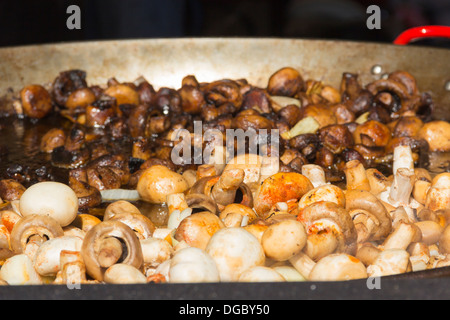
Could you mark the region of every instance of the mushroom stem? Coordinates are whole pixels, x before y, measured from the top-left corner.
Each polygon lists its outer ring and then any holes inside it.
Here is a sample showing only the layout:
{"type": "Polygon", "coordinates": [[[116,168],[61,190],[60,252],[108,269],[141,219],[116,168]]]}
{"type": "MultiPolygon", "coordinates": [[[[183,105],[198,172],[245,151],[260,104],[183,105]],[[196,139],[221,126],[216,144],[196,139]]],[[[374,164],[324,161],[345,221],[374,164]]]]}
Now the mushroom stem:
{"type": "Polygon", "coordinates": [[[397,169],[396,173],[394,175],[394,180],[392,185],[390,189],[389,198],[390,202],[395,206],[404,205],[408,206],[410,202],[410,198],[414,185],[415,175],[413,170],[406,168],[401,167],[397,169]]]}
{"type": "Polygon", "coordinates": [[[289,261],[292,265],[301,275],[307,279],[308,279],[312,269],[313,269],[316,263],[305,253],[301,251],[291,258],[290,257],[289,261]]]}
{"type": "Polygon", "coordinates": [[[176,210],[178,210],[181,212],[189,207],[187,203],[185,194],[183,193],[173,193],[175,194],[171,194],[167,195],[167,199],[166,201],[169,215],[176,210]]]}
{"type": "Polygon", "coordinates": [[[400,145],[402,146],[398,146],[394,149],[393,170],[394,177],[396,174],[398,169],[401,168],[405,168],[414,171],[414,161],[413,159],[411,147],[407,145],[400,145]]]}
{"type": "Polygon", "coordinates": [[[321,166],[314,164],[306,164],[302,166],[302,175],[303,175],[308,178],[313,185],[314,188],[316,188],[326,184],[326,179],[324,170],[321,166]]]}
{"type": "Polygon", "coordinates": [[[401,249],[406,250],[411,243],[416,238],[417,228],[414,227],[414,225],[407,223],[400,223],[398,227],[387,237],[383,244],[384,250],[395,249],[401,249]]]}
{"type": "Polygon", "coordinates": [[[108,268],[119,261],[123,253],[122,244],[117,238],[113,237],[107,237],[100,242],[98,253],[98,261],[100,266],[104,268],[108,268]]]}
{"type": "Polygon", "coordinates": [[[346,163],[344,171],[345,173],[347,184],[347,190],[354,190],[356,189],[370,191],[371,189],[369,181],[366,175],[365,169],[363,164],[358,160],[351,160],[346,163]]]}
{"type": "Polygon", "coordinates": [[[62,284],[81,284],[82,282],[86,282],[86,268],[82,258],[80,252],[74,251],[62,250],[60,254],[60,260],[61,270],[59,275],[61,278],[62,284]]]}
{"type": "Polygon", "coordinates": [[[245,174],[242,169],[234,169],[230,170],[227,170],[223,172],[218,181],[213,187],[212,192],[212,196],[219,205],[225,206],[234,202],[237,190],[243,182],[245,174]]]}
{"type": "Polygon", "coordinates": [[[308,235],[305,246],[304,251],[313,261],[317,261],[322,258],[332,253],[337,249],[339,245],[339,241],[332,231],[326,230],[326,232],[314,233],[308,235]]]}

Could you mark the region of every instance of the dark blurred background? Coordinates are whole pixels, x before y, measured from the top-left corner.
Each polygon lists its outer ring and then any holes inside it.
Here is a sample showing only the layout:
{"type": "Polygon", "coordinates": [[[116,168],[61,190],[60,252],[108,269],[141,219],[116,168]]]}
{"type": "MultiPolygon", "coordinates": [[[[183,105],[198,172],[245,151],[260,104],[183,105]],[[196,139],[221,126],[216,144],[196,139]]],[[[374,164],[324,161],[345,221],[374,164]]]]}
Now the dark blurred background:
{"type": "MultiPolygon", "coordinates": [[[[388,42],[392,42],[398,34],[410,27],[433,24],[450,25],[450,0],[250,0],[39,0],[19,0],[14,1],[0,0],[0,46],[9,46],[68,41],[139,38],[196,37],[269,37],[312,38],[388,42]],[[382,10],[381,30],[369,30],[365,24],[369,16],[366,12],[368,5],[377,4],[382,10]],[[77,4],[81,10],[81,30],[69,30],[66,26],[66,21],[70,15],[66,13],[67,6],[77,4]]],[[[449,47],[450,39],[422,41],[418,44],[449,47]]]]}

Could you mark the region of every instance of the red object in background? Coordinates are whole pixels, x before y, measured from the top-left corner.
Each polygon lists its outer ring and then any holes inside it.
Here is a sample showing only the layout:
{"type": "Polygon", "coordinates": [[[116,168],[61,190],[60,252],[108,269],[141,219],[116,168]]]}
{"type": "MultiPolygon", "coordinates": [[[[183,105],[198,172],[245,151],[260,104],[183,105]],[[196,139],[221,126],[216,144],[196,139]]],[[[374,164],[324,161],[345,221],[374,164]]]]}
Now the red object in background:
{"type": "Polygon", "coordinates": [[[450,38],[450,26],[424,26],[420,27],[417,27],[406,30],[403,32],[395,39],[393,43],[399,45],[405,45],[415,40],[426,38],[442,37],[443,38],[450,38]]]}

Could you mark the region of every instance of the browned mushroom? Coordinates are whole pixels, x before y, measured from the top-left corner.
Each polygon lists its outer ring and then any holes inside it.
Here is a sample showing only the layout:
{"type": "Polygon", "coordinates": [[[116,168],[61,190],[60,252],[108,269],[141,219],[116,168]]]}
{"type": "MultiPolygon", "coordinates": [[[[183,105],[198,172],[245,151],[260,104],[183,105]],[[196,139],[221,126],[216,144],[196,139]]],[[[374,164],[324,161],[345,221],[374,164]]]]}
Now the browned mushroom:
{"type": "Polygon", "coordinates": [[[69,95],[75,90],[87,87],[86,78],[86,72],[81,70],[68,70],[60,73],[58,77],[54,80],[52,88],[52,94],[54,99],[58,105],[63,106],[65,105],[69,95]]]}
{"type": "Polygon", "coordinates": [[[139,241],[132,229],[120,221],[111,220],[102,222],[93,227],[86,235],[83,241],[81,252],[86,268],[88,275],[99,281],[103,281],[104,274],[108,267],[116,263],[122,263],[131,265],[138,269],[142,267],[143,263],[143,258],[142,249],[139,241]],[[120,252],[120,257],[117,259],[99,259],[102,254],[104,258],[108,257],[111,250],[115,253],[120,252]],[[102,247],[104,249],[99,251],[102,247]],[[118,244],[120,242],[120,248],[118,244]]]}
{"type": "Polygon", "coordinates": [[[284,67],[273,74],[270,78],[267,86],[267,90],[270,95],[277,96],[288,96],[292,97],[296,95],[300,91],[304,88],[305,83],[300,73],[296,70],[290,67],[284,67]]]}
{"type": "Polygon", "coordinates": [[[15,180],[11,179],[3,179],[5,180],[0,180],[0,198],[4,200],[5,201],[10,201],[19,200],[23,193],[25,192],[26,188],[20,183],[15,180]]]}
{"type": "Polygon", "coordinates": [[[69,94],[65,103],[65,106],[69,109],[74,109],[79,108],[84,109],[88,106],[95,102],[97,99],[95,93],[89,88],[81,88],[75,90],[69,94]]]}
{"type": "Polygon", "coordinates": [[[51,153],[55,148],[59,147],[64,146],[66,139],[66,135],[64,131],[62,129],[58,128],[52,128],[42,137],[40,145],[40,149],[42,152],[51,153]]]}
{"type": "Polygon", "coordinates": [[[33,118],[40,119],[46,116],[53,108],[52,101],[51,97],[49,93],[45,88],[40,85],[30,85],[25,87],[21,90],[20,95],[24,113],[27,117],[33,118]]]}

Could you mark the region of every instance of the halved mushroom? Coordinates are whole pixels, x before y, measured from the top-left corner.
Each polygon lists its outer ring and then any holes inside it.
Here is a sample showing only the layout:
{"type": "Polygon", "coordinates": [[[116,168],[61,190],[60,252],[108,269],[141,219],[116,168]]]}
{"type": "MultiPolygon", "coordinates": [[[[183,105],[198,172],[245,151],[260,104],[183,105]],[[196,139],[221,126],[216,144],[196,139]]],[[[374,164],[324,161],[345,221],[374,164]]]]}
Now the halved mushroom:
{"type": "MultiPolygon", "coordinates": [[[[86,235],[82,243],[81,253],[86,265],[87,273],[93,278],[100,281],[104,281],[104,274],[108,267],[116,263],[123,263],[128,264],[138,269],[142,267],[143,263],[143,259],[142,248],[133,230],[125,224],[119,221],[109,220],[101,223],[93,227],[86,235]],[[117,243],[117,240],[124,249],[120,250],[115,249],[115,252],[122,253],[117,261],[112,260],[108,265],[99,261],[99,257],[102,253],[102,246],[106,257],[111,247],[108,243],[112,238],[117,239],[112,241],[117,243]]],[[[117,246],[112,247],[117,249],[117,246]]]]}

